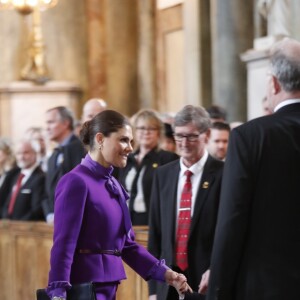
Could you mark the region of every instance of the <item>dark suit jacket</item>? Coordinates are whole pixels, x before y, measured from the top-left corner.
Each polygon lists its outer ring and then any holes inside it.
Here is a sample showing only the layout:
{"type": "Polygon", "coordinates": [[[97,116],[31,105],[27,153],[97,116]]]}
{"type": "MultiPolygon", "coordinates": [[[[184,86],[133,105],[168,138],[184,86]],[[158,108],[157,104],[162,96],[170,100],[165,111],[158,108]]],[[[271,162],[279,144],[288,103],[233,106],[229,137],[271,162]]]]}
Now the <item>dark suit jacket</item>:
{"type": "Polygon", "coordinates": [[[73,134],[70,141],[67,145],[61,147],[60,150],[63,155],[63,159],[62,163],[58,166],[56,166],[55,152],[51,155],[48,161],[48,166],[46,176],[46,197],[42,203],[45,216],[50,213],[54,213],[54,200],[55,190],[57,183],[62,176],[71,170],[80,163],[86,152],[83,145],[79,139],[73,134]]]}
{"type": "Polygon", "coordinates": [[[14,209],[12,215],[8,216],[8,208],[12,192],[12,189],[16,182],[20,171],[12,176],[9,181],[6,182],[8,188],[5,191],[1,196],[5,201],[5,202],[2,214],[2,218],[8,218],[14,220],[35,221],[44,219],[41,204],[42,200],[44,196],[45,176],[44,172],[42,171],[40,167],[37,167],[30,176],[21,188],[18,194],[15,202],[14,209]]]}
{"type": "Polygon", "coordinates": [[[208,300],[279,300],[283,299],[296,300],[300,298],[300,182],[300,104],[293,104],[283,107],[272,115],[259,118],[246,123],[233,130],[231,134],[224,170],[219,214],[212,260],[208,300]]]}
{"type": "MultiPolygon", "coordinates": [[[[131,189],[129,206],[131,213],[133,210],[133,202],[136,197],[137,193],[137,182],[140,176],[140,171],[145,168],[143,175],[142,182],[142,187],[144,196],[144,200],[146,205],[146,213],[149,214],[150,204],[150,199],[153,177],[154,173],[158,167],[168,163],[177,159],[178,155],[174,153],[155,148],[146,155],[140,165],[138,165],[134,156],[138,151],[129,155],[127,164],[125,168],[119,169],[118,179],[123,186],[126,187],[125,181],[129,171],[133,168],[137,168],[137,173],[134,179],[131,189]]],[[[144,225],[148,225],[147,221],[144,225]]]]}
{"type": "MultiPolygon", "coordinates": [[[[203,171],[201,182],[196,199],[188,243],[188,261],[189,267],[187,271],[188,281],[193,290],[197,291],[202,274],[209,268],[212,246],[219,203],[219,199],[223,166],[223,162],[216,160],[209,155],[203,171]],[[209,182],[208,187],[202,183],[209,182]]],[[[154,177],[151,198],[149,237],[148,250],[155,256],[159,258],[164,258],[169,266],[174,265],[175,235],[177,217],[176,219],[177,188],[180,169],[179,159],[161,167],[156,172],[154,177]]],[[[157,294],[159,300],[165,300],[168,290],[168,285],[150,282],[150,294],[157,294]]]]}
{"type": "Polygon", "coordinates": [[[16,178],[17,177],[20,171],[20,168],[16,167],[14,167],[5,174],[5,177],[3,182],[0,188],[0,217],[1,219],[4,213],[4,207],[6,203],[6,199],[12,188],[12,183],[15,177],[16,178]]]}

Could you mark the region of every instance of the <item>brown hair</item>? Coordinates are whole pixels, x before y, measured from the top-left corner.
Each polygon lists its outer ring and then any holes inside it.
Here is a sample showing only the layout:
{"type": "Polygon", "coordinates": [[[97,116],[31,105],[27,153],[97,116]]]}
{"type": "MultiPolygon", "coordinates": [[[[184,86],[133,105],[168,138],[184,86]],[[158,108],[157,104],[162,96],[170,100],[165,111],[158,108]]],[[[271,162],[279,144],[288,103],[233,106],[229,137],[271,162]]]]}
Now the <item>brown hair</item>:
{"type": "Polygon", "coordinates": [[[84,123],[80,132],[80,137],[84,145],[89,146],[92,150],[94,147],[94,138],[96,134],[100,132],[106,137],[110,136],[110,134],[117,131],[127,125],[131,126],[127,118],[121,114],[115,111],[111,110],[106,110],[99,113],[91,120],[84,123]]]}

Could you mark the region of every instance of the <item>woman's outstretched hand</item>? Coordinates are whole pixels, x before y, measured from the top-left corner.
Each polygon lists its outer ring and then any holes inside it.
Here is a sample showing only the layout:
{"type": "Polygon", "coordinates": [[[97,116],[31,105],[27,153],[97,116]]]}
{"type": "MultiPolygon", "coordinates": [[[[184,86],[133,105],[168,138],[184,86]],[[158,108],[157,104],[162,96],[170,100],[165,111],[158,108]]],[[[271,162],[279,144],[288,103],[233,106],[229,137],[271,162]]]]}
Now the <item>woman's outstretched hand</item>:
{"type": "Polygon", "coordinates": [[[184,294],[188,292],[192,292],[192,290],[188,284],[187,281],[186,277],[182,274],[175,272],[170,269],[166,271],[165,276],[166,282],[170,285],[174,287],[177,291],[179,295],[182,294],[184,294]]]}

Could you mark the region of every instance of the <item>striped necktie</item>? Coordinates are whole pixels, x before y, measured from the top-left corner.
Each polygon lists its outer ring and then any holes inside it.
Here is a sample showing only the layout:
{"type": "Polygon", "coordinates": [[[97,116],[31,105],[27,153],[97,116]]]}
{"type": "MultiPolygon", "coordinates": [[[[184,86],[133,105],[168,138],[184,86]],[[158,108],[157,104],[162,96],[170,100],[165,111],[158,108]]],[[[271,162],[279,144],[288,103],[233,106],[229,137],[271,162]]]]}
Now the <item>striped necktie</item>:
{"type": "Polygon", "coordinates": [[[176,239],[176,263],[179,268],[183,271],[187,270],[188,265],[187,248],[188,238],[190,229],[191,221],[191,208],[192,190],[191,177],[193,174],[190,170],[185,171],[186,181],[185,181],[181,196],[180,203],[178,218],[177,230],[176,239]]]}

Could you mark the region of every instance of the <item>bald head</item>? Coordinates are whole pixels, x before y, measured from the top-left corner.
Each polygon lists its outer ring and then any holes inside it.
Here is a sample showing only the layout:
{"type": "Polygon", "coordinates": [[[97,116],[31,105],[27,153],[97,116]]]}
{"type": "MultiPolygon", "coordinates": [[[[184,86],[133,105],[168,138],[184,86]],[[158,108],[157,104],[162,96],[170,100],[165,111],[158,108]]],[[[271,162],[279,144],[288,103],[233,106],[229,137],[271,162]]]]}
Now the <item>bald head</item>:
{"type": "Polygon", "coordinates": [[[293,39],[287,37],[274,44],[272,48],[271,49],[271,56],[278,55],[280,54],[285,56],[292,60],[296,60],[300,61],[299,54],[300,56],[300,42],[297,41],[293,39]]]}
{"type": "Polygon", "coordinates": [[[97,98],[92,98],[85,103],[83,107],[82,122],[83,123],[92,119],[94,116],[103,111],[107,108],[107,104],[103,99],[97,98]]]}

